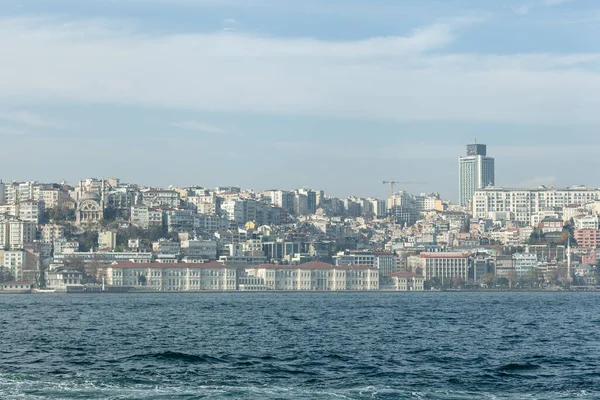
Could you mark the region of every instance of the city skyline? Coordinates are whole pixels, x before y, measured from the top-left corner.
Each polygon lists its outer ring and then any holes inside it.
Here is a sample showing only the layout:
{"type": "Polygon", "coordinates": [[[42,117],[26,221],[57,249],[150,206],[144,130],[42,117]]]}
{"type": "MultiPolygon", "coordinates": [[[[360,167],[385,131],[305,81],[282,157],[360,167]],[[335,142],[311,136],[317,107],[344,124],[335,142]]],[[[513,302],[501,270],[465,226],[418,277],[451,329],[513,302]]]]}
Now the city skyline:
{"type": "Polygon", "coordinates": [[[428,183],[417,191],[437,191],[457,202],[455,160],[463,145],[475,135],[493,147],[497,163],[497,185],[523,187],[545,184],[561,186],[583,183],[599,187],[593,156],[600,147],[597,131],[598,54],[593,39],[599,31],[592,17],[598,12],[592,1],[513,1],[500,5],[473,1],[423,2],[408,4],[379,0],[367,7],[356,1],[307,2],[283,5],[267,0],[249,6],[240,1],[148,1],[141,10],[139,0],[81,2],[62,0],[48,4],[35,1],[9,2],[0,15],[0,41],[5,44],[6,61],[0,68],[2,95],[0,99],[0,136],[5,147],[27,149],[30,161],[12,169],[23,158],[19,152],[6,152],[0,161],[0,170],[10,170],[11,179],[75,180],[83,176],[116,176],[157,186],[186,186],[200,181],[209,187],[224,183],[257,188],[328,187],[332,195],[384,196],[383,180],[420,180],[428,183]],[[580,174],[576,183],[564,164],[577,163],[580,174]],[[48,163],[49,153],[62,155],[48,163]],[[65,151],[73,143],[77,144],[76,151],[65,151]]]}

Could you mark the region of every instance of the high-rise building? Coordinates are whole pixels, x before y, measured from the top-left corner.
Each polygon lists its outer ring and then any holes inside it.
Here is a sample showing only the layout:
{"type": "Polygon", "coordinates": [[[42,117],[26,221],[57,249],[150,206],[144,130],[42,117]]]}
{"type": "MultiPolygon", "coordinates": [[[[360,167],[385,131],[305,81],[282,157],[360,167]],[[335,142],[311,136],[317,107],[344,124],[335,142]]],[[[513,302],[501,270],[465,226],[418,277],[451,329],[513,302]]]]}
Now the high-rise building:
{"type": "Polygon", "coordinates": [[[459,158],[459,195],[460,205],[465,206],[472,201],[473,196],[476,190],[495,185],[495,172],[494,168],[495,162],[495,158],[487,156],[487,145],[474,143],[467,146],[467,155],[459,158]]]}

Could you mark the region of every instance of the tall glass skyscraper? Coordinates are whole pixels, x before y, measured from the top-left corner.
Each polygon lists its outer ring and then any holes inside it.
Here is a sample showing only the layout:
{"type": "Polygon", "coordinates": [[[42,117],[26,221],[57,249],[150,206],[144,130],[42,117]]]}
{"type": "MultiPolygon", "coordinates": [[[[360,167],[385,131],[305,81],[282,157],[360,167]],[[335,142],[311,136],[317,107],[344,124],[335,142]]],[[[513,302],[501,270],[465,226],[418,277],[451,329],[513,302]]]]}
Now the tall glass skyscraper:
{"type": "Polygon", "coordinates": [[[495,158],[487,156],[487,145],[474,143],[467,146],[467,155],[459,158],[459,195],[460,205],[465,206],[472,201],[475,190],[495,185],[495,158]]]}

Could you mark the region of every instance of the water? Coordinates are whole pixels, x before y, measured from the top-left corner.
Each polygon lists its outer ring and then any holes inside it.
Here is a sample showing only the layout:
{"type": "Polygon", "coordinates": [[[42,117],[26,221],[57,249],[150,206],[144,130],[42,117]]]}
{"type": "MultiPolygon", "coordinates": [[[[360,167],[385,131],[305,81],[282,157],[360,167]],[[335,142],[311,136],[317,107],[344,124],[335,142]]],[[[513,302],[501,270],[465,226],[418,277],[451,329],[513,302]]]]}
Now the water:
{"type": "Polygon", "coordinates": [[[70,295],[0,295],[0,399],[457,399],[551,399],[600,398],[600,297],[593,293],[236,293],[228,294],[70,295]]]}

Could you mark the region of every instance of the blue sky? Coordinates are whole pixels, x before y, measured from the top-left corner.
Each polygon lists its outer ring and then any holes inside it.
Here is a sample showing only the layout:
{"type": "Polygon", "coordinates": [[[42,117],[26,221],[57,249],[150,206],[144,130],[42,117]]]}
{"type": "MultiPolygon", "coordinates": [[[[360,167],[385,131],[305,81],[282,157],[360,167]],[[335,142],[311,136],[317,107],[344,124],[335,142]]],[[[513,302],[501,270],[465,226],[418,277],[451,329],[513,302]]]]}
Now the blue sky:
{"type": "Polygon", "coordinates": [[[457,197],[457,159],[474,136],[488,144],[488,153],[496,158],[496,183],[505,186],[600,184],[596,173],[600,122],[600,2],[593,0],[409,0],[302,0],[5,0],[0,11],[0,48],[4,49],[0,66],[0,177],[6,180],[73,181],[87,177],[117,176],[126,181],[157,185],[239,185],[256,189],[310,187],[336,195],[387,196],[382,179],[425,181],[425,185],[405,188],[412,192],[437,191],[450,200],[457,197]]]}

